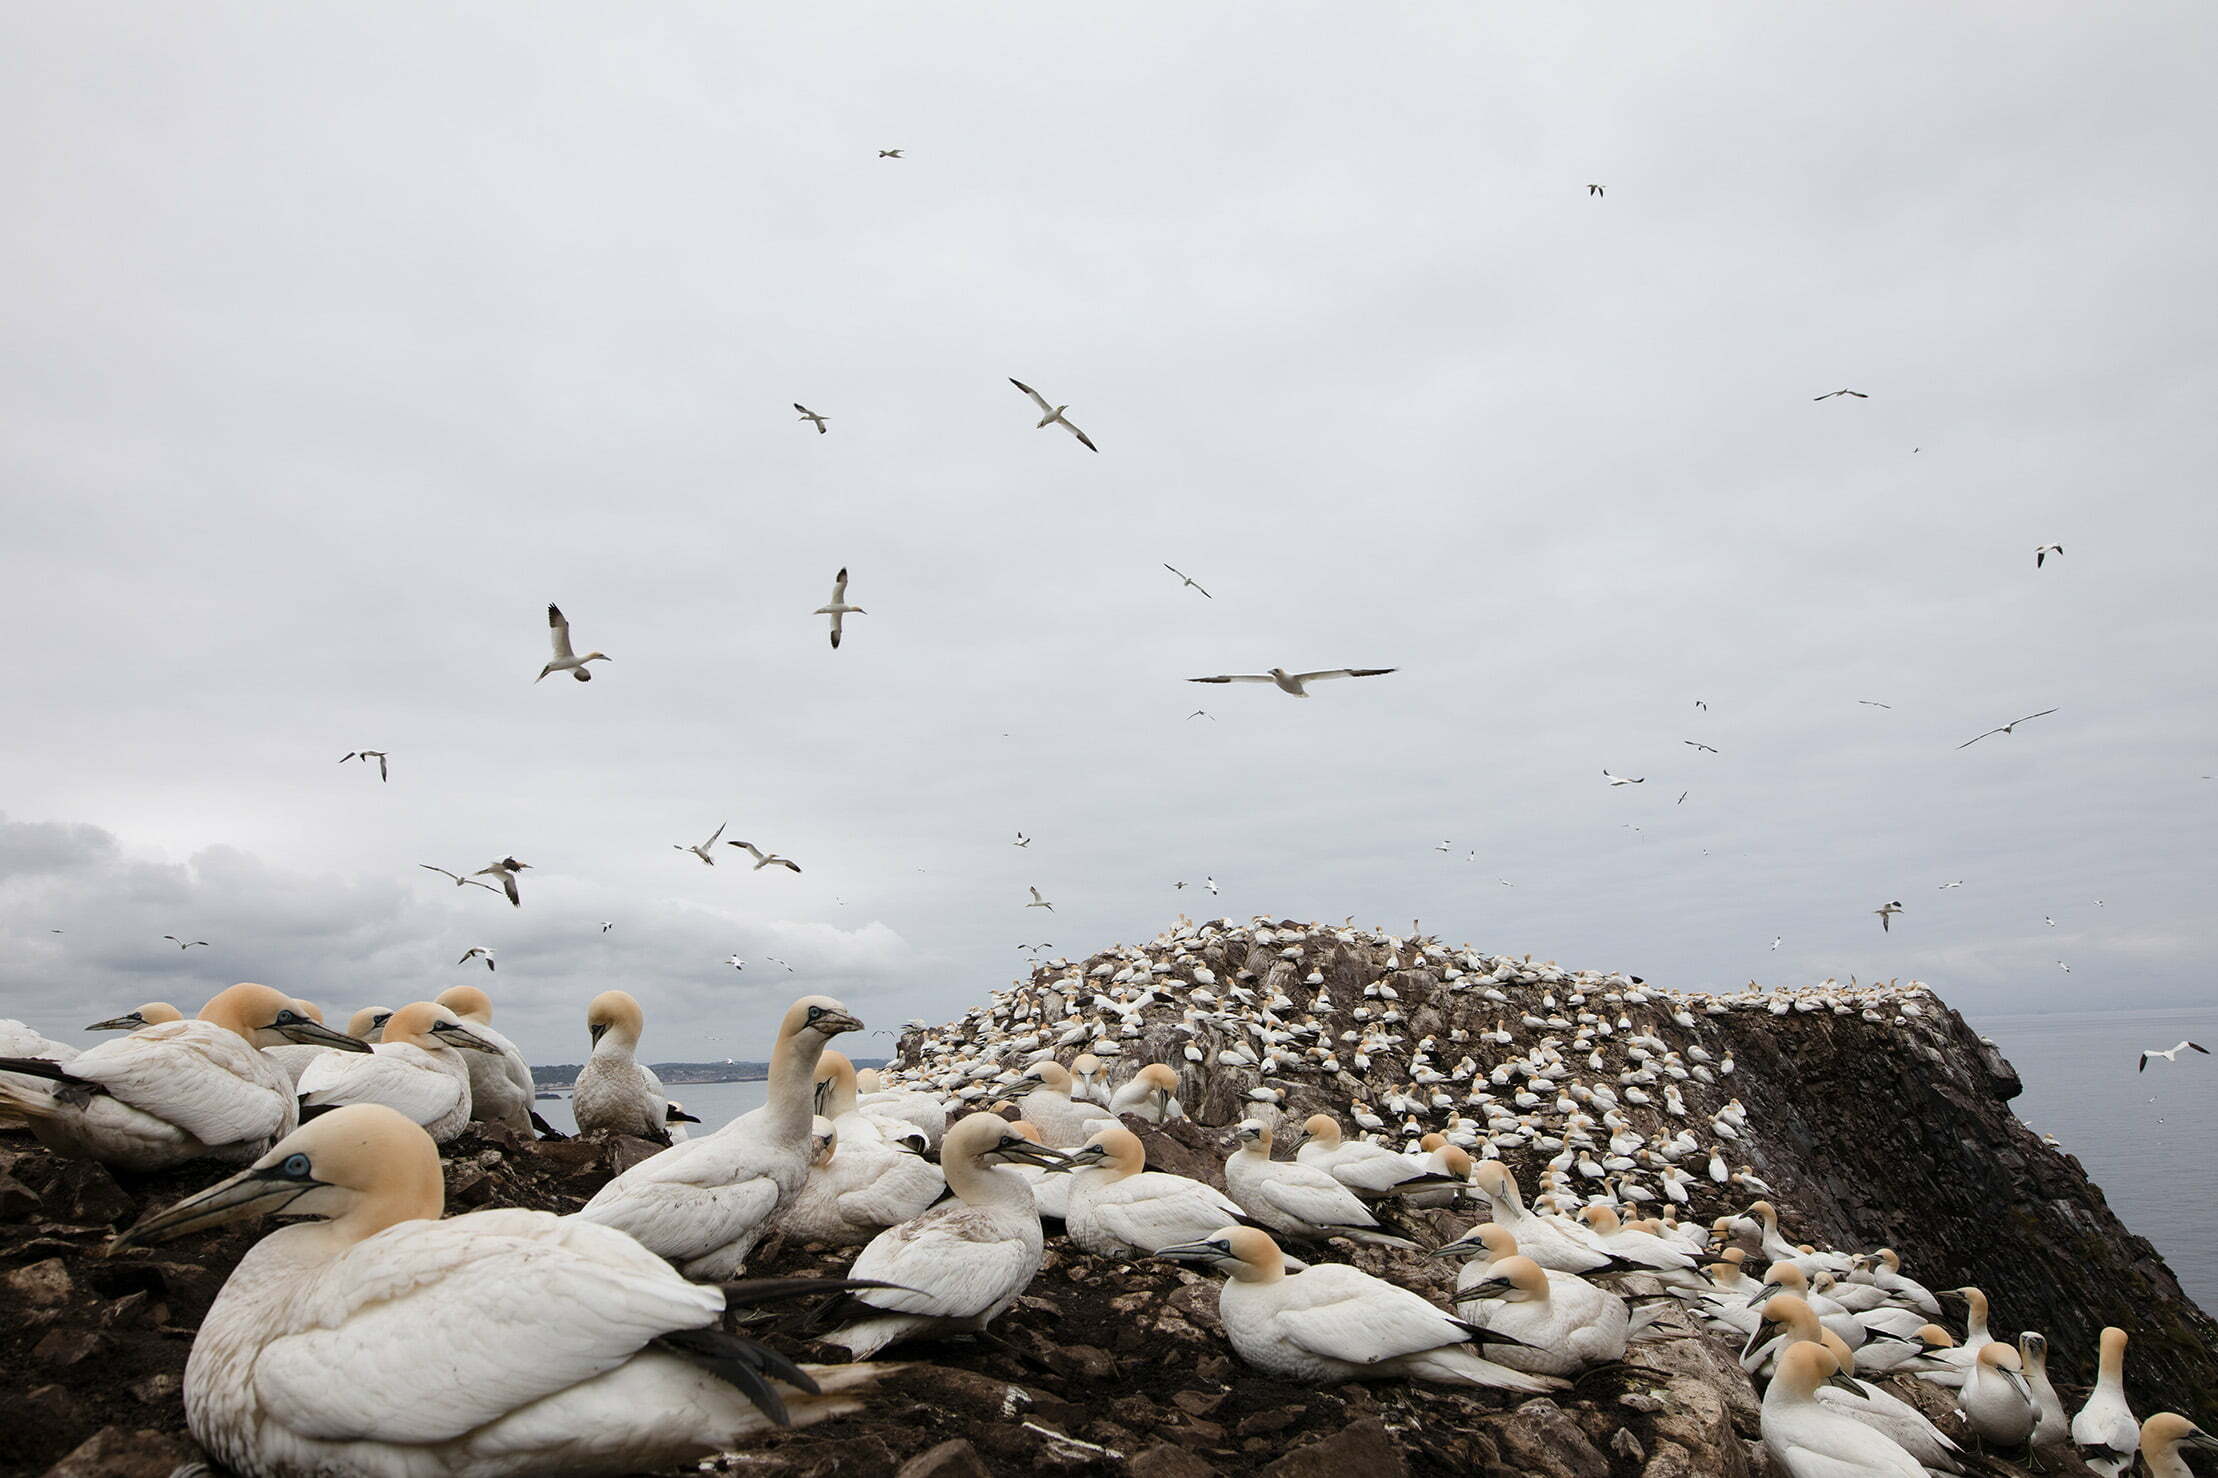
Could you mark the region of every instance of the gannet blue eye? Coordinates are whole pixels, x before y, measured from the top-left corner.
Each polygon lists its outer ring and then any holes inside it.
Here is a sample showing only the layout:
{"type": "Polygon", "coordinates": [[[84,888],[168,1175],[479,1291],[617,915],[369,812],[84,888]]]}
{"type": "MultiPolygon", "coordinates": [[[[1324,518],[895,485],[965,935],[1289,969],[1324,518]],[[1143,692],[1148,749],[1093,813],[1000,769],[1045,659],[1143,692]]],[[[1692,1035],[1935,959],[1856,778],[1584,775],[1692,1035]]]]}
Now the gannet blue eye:
{"type": "Polygon", "coordinates": [[[310,1158],[304,1154],[296,1153],[287,1157],[279,1167],[282,1173],[289,1177],[307,1179],[311,1169],[310,1158]]]}

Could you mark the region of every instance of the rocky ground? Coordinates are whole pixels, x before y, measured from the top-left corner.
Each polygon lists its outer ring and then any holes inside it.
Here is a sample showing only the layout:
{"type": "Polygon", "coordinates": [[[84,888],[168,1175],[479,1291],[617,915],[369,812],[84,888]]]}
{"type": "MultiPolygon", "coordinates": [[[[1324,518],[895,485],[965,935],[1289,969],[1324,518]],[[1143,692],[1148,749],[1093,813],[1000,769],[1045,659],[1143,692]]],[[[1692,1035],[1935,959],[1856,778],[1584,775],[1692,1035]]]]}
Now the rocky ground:
{"type": "MultiPolygon", "coordinates": [[[[1468,1478],[1753,1478],[1770,1472],[1756,1448],[1756,1395],[1722,1342],[1691,1334],[1638,1346],[1626,1364],[1595,1371],[1559,1398],[1526,1400],[1398,1383],[1313,1389],[1260,1376],[1237,1361],[1216,1325],[1216,1280],[1159,1262],[1128,1265],[1081,1254],[1054,1238],[1042,1276],[990,1338],[901,1348],[911,1362],[884,1382],[861,1415],[774,1437],[723,1462],[722,1471],[792,1478],[974,1478],[980,1475],[1123,1473],[1159,1478],[1257,1472],[1291,1478],[1452,1474],[1468,1478]]],[[[110,1261],[98,1250],[115,1229],[219,1176],[212,1166],[138,1178],[56,1160],[22,1137],[0,1137],[0,1369],[0,1474],[160,1478],[201,1457],[185,1432],[178,1386],[194,1328],[256,1229],[203,1234],[110,1261]]],[[[531,1144],[470,1137],[452,1147],[447,1167],[450,1212],[499,1205],[569,1211],[650,1146],[627,1140],[531,1144]]],[[[1187,1123],[1146,1134],[1151,1164],[1221,1183],[1222,1131],[1187,1123]]],[[[1444,1298],[1454,1270],[1435,1259],[1365,1248],[1353,1255],[1375,1272],[1444,1298]]],[[[753,1273],[842,1272],[853,1254],[803,1246],[768,1246],[753,1273]]],[[[804,1312],[757,1332],[795,1357],[817,1357],[804,1312]]],[[[1469,1220],[1427,1212],[1420,1233],[1440,1241],[1469,1220]]],[[[1929,1392],[1912,1392],[1937,1414],[1947,1402],[1929,1392]]]]}

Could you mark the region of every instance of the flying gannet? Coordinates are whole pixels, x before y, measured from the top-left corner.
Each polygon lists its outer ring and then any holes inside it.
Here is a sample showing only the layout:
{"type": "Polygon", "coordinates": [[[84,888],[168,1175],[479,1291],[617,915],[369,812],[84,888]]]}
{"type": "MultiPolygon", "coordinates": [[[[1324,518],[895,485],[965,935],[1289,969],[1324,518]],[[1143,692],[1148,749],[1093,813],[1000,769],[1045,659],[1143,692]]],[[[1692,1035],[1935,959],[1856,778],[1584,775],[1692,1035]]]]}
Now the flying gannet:
{"type": "Polygon", "coordinates": [[[827,417],[815,413],[796,401],[792,406],[801,413],[799,420],[812,423],[819,434],[828,432],[827,417]]]}
{"type": "Polygon", "coordinates": [[[590,1056],[578,1074],[572,1094],[573,1113],[580,1133],[615,1132],[668,1145],[668,1096],[659,1077],[634,1057],[644,1027],[644,1013],[637,1000],[624,991],[613,990],[597,995],[587,1008],[590,1056]]]}
{"type": "Polygon", "coordinates": [[[1873,911],[1882,921],[1883,931],[1891,931],[1890,921],[1892,916],[1903,911],[1903,905],[1898,901],[1891,901],[1882,907],[1873,911]]]}
{"type": "Polygon", "coordinates": [[[2191,1050],[2200,1054],[2209,1055],[2210,1050],[2191,1041],[2183,1040],[2170,1049],[2160,1050],[2144,1050],[2140,1055],[2136,1072],[2145,1072],[2147,1064],[2153,1057],[2169,1062],[2176,1062],[2179,1053],[2184,1050],[2191,1050]]]}
{"type": "Polygon", "coordinates": [[[474,946],[467,949],[465,953],[455,962],[459,965],[468,963],[472,959],[482,958],[488,971],[495,971],[494,949],[474,946]]]}
{"type": "Polygon", "coordinates": [[[1031,896],[1031,901],[1025,907],[1042,907],[1053,911],[1054,905],[1043,897],[1036,886],[1029,886],[1028,890],[1031,896]]]}
{"type": "Polygon", "coordinates": [[[1623,777],[1612,774],[1605,768],[1602,772],[1612,788],[1627,785],[1645,783],[1646,777],[1623,777]]]}
{"type": "Polygon", "coordinates": [[[715,859],[711,849],[716,845],[728,823],[722,823],[707,841],[696,846],[691,846],[684,844],[673,844],[673,849],[690,852],[708,865],[715,866],[715,859]]]}
{"type": "Polygon", "coordinates": [[[157,1024],[99,1044],[64,1064],[33,1058],[0,1058],[0,1105],[25,1117],[41,1143],[58,1153],[133,1171],[155,1171],[203,1156],[238,1163],[254,1159],[298,1124],[298,1105],[290,1079],[260,1048],[287,1042],[335,1046],[354,1053],[368,1053],[367,1044],[325,1028],[298,1011],[291,1000],[268,986],[241,982],[213,996],[196,1018],[157,1024]]]}
{"type": "Polygon", "coordinates": [[[1530,1392],[1562,1388],[1566,1382],[1510,1369],[1481,1357],[1471,1347],[1484,1331],[1436,1307],[1417,1294],[1345,1264],[1322,1264],[1289,1274],[1284,1253],[1265,1231],[1228,1224],[1204,1239],[1163,1248],[1158,1256],[1208,1267],[1230,1274],[1220,1290],[1218,1310],[1227,1338],[1245,1361],[1268,1373],[1313,1384],[1402,1378],[1530,1392]]]}
{"type": "Polygon", "coordinates": [[[954,1198],[875,1236],[855,1261],[849,1276],[891,1285],[857,1294],[866,1315],[825,1337],[825,1342],[846,1349],[853,1359],[863,1359],[895,1342],[929,1332],[980,1331],[1016,1301],[1038,1273],[1044,1251],[1040,1217],[1030,1186],[1005,1165],[1011,1162],[1052,1167],[1067,1163],[1064,1156],[1025,1137],[1014,1125],[992,1114],[974,1113],[951,1125],[942,1144],[942,1169],[954,1198]]]}
{"type": "Polygon", "coordinates": [[[517,875],[522,870],[528,869],[531,865],[519,861],[511,856],[498,859],[472,876],[493,876],[497,878],[501,888],[512,905],[519,907],[521,902],[517,875]]]}
{"type": "Polygon", "coordinates": [[[188,941],[172,934],[164,934],[163,938],[168,941],[177,944],[181,950],[188,950],[192,947],[199,946],[207,946],[209,941],[196,939],[188,941]]]}
{"type": "Polygon", "coordinates": [[[1191,682],[1214,684],[1243,683],[1271,683],[1292,696],[1307,698],[1306,688],[1309,683],[1334,679],[1367,677],[1390,674],[1398,669],[1345,669],[1323,670],[1291,674],[1281,668],[1273,668],[1262,674],[1228,674],[1187,679],[1191,682]]]}
{"type": "Polygon", "coordinates": [[[713,1282],[737,1274],[781,1206],[805,1181],[811,1156],[813,1082],[820,1053],[836,1035],[862,1029],[863,1023],[830,998],[810,995],[795,1002],[784,1015],[770,1059],[767,1102],[710,1134],[686,1140],[613,1178],[576,1216],[627,1231],[689,1276],[713,1282]]]}
{"type": "Polygon", "coordinates": [[[1984,732],[1956,747],[1959,749],[1968,747],[1996,734],[2012,734],[2017,725],[2059,711],[2056,707],[2015,719],[2004,725],[1984,732]]]}
{"type": "Polygon", "coordinates": [[[1858,398],[1869,398],[1864,392],[1844,388],[1815,397],[1816,401],[1843,396],[1858,398]]]}
{"type": "Polygon", "coordinates": [[[344,1473],[359,1478],[540,1478],[689,1467],[780,1424],[806,1424],[857,1410],[855,1395],[880,1373],[870,1367],[804,1368],[718,1327],[728,1305],[843,1285],[814,1279],[716,1289],[689,1283],[623,1233],[539,1211],[500,1208],[441,1220],[444,1195],[437,1149],[419,1127],[383,1105],[345,1107],[298,1129],[245,1170],[142,1221],[111,1244],[111,1254],[222,1224],[274,1214],[315,1219],[275,1230],[245,1253],[200,1323],[185,1372],[184,1399],[191,1433],[228,1470],[258,1478],[344,1473]],[[772,1379],[802,1394],[780,1395],[772,1379]]]}
{"type": "Polygon", "coordinates": [[[1214,599],[1206,589],[1202,587],[1190,576],[1165,562],[1163,567],[1181,579],[1182,583],[1182,588],[1191,587],[1206,598],[1214,599]]]}
{"type": "Polygon", "coordinates": [[[475,886],[491,891],[502,891],[493,885],[477,881],[475,877],[464,875],[428,864],[419,864],[419,868],[432,871],[453,880],[458,886],[475,886]]]}
{"type": "Polygon", "coordinates": [[[377,761],[381,782],[389,781],[388,758],[387,752],[379,751],[362,750],[343,755],[339,763],[358,760],[366,764],[373,758],[377,761]]]}
{"type": "Polygon", "coordinates": [[[851,614],[866,614],[863,608],[846,603],[846,593],[849,578],[848,569],[843,566],[836,574],[832,594],[826,605],[816,609],[812,614],[827,614],[830,618],[830,646],[836,650],[841,644],[844,616],[851,614]]]}
{"type": "Polygon", "coordinates": [[[1067,405],[1051,405],[1039,392],[1012,377],[1010,382],[1031,399],[1043,414],[1035,429],[1042,429],[1053,424],[1060,424],[1089,450],[1098,452],[1098,448],[1085,433],[1068,420],[1064,413],[1068,409],[1067,405]]]}
{"type": "Polygon", "coordinates": [[[2060,555],[2064,552],[2062,544],[2051,543],[2036,547],[2036,563],[2037,569],[2041,568],[2045,560],[2045,556],[2051,552],[2060,555]]]}
{"type": "Polygon", "coordinates": [[[542,668],[536,682],[553,672],[569,671],[578,682],[591,681],[591,675],[586,664],[596,660],[612,660],[604,653],[595,650],[580,658],[573,651],[568,622],[557,606],[550,604],[547,609],[552,649],[552,660],[542,668]]]}
{"type": "Polygon", "coordinates": [[[797,874],[803,871],[798,863],[790,859],[774,853],[767,853],[750,842],[734,841],[725,844],[743,849],[756,858],[751,871],[758,871],[771,866],[783,867],[797,874]]]}
{"type": "Polygon", "coordinates": [[[333,1053],[316,1059],[302,1070],[298,1086],[304,1108],[331,1108],[353,1103],[384,1103],[427,1131],[439,1145],[458,1137],[471,1121],[471,1074],[462,1052],[497,1054],[497,1048],[463,1024],[451,1010],[434,1002],[414,1002],[397,1010],[384,1022],[384,1039],[365,1054],[333,1053]]]}

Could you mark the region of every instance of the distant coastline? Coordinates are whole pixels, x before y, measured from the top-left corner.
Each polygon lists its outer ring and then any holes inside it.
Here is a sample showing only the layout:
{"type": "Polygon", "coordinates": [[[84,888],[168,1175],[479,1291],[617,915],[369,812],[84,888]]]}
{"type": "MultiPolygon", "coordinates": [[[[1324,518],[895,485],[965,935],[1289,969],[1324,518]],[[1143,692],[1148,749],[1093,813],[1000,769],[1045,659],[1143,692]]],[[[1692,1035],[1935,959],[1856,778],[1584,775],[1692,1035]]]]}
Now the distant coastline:
{"type": "MultiPolygon", "coordinates": [[[[767,1063],[758,1061],[719,1061],[709,1062],[656,1063],[648,1065],[666,1085],[761,1081],[767,1077],[767,1063]]],[[[533,1065],[532,1070],[535,1088],[542,1092],[570,1090],[583,1064],[533,1065]]],[[[882,1068],[887,1060],[882,1058],[855,1058],[856,1068],[882,1068]]]]}

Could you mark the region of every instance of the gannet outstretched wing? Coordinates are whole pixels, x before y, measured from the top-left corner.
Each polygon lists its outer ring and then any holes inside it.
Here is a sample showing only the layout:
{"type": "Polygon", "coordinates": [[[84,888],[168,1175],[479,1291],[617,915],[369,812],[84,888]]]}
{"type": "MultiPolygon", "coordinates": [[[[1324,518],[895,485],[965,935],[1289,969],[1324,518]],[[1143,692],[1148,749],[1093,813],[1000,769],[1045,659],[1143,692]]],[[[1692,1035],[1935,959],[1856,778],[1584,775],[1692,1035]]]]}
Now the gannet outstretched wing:
{"type": "Polygon", "coordinates": [[[1297,685],[1315,681],[1340,678],[1355,678],[1389,674],[1397,669],[1335,669],[1294,674],[1292,679],[1297,685]]]}
{"type": "Polygon", "coordinates": [[[1205,677],[1189,678],[1190,682],[1219,684],[1239,682],[1260,683],[1276,683],[1276,678],[1269,674],[1228,674],[1205,677]]]}
{"type": "Polygon", "coordinates": [[[573,662],[575,657],[570,635],[569,624],[556,605],[550,603],[547,609],[553,656],[556,664],[568,664],[573,662]]]}

